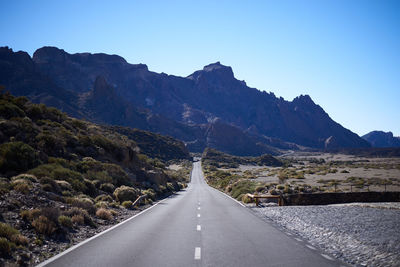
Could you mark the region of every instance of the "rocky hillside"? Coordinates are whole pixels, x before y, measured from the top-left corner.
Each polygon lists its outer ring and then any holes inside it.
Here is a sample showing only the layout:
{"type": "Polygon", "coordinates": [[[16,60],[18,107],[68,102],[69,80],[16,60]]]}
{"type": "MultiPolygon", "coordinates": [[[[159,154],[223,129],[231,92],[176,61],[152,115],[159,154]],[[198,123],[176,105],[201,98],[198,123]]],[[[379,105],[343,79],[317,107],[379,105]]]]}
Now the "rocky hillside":
{"type": "Polygon", "coordinates": [[[189,154],[182,142],[174,139],[143,131],[125,128],[105,127],[85,121],[72,118],[57,109],[29,102],[26,97],[15,97],[8,93],[0,93],[0,266],[6,263],[35,264],[54,253],[66,248],[80,236],[86,237],[92,230],[105,225],[116,223],[121,216],[128,215],[134,201],[142,195],[141,204],[148,204],[157,199],[185,187],[189,173],[176,172],[165,167],[168,160],[181,161],[189,158],[189,154]]]}
{"type": "Polygon", "coordinates": [[[394,137],[392,132],[374,131],[373,131],[361,137],[364,139],[369,142],[372,146],[377,148],[382,147],[380,148],[387,147],[400,147],[400,137],[394,137]]]}
{"type": "Polygon", "coordinates": [[[52,47],[43,47],[35,52],[32,59],[22,52],[13,53],[9,48],[1,48],[0,61],[5,68],[12,68],[7,72],[13,72],[17,67],[22,69],[18,78],[10,80],[5,70],[0,71],[1,82],[14,93],[21,95],[28,95],[35,101],[49,103],[48,99],[53,99],[51,104],[69,113],[74,113],[92,121],[110,124],[135,127],[173,136],[186,142],[192,151],[201,151],[206,147],[215,147],[223,151],[239,155],[260,155],[266,153],[273,153],[275,149],[297,149],[301,146],[329,149],[341,147],[369,147],[369,143],[332,120],[321,107],[315,104],[309,96],[301,96],[290,102],[271,94],[247,86],[244,81],[240,81],[235,78],[232,69],[217,62],[209,65],[187,77],[181,77],[151,72],[144,64],[129,64],[121,57],[114,55],[82,53],[68,54],[63,50],[52,47]],[[24,72],[35,77],[32,73],[38,73],[39,80],[47,79],[46,88],[60,88],[44,91],[32,91],[26,88],[30,82],[20,78],[25,76],[24,72]],[[17,54],[25,59],[21,62],[15,59],[17,54]],[[21,66],[33,66],[29,71],[21,66]],[[69,94],[69,98],[63,97],[61,93],[69,94]],[[225,142],[220,143],[222,135],[225,142]]]}

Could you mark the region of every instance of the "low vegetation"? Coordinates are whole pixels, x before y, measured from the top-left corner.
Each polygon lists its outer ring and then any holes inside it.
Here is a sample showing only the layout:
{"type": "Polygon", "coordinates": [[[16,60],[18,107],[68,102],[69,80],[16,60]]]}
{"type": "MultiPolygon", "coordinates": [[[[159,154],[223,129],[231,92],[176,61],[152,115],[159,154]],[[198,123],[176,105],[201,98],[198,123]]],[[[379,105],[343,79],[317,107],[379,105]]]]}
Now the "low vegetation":
{"type": "Polygon", "coordinates": [[[247,164],[261,166],[268,166],[273,167],[282,166],[289,163],[280,160],[270,155],[263,155],[259,157],[239,157],[226,154],[213,149],[207,148],[202,156],[202,164],[206,179],[208,184],[229,194],[234,198],[240,200],[249,201],[246,197],[246,193],[260,193],[264,191],[268,191],[268,187],[263,183],[252,180],[252,173],[247,171],[242,174],[235,173],[229,170],[231,168],[237,168],[241,164],[247,164]],[[224,171],[220,168],[226,169],[224,171]]]}
{"type": "Polygon", "coordinates": [[[259,158],[239,157],[233,156],[211,149],[207,149],[202,156],[203,169],[207,180],[210,185],[229,194],[233,197],[244,202],[250,201],[246,193],[260,194],[283,195],[309,193],[350,192],[385,191],[398,191],[400,187],[399,171],[400,167],[400,160],[395,158],[388,159],[370,158],[360,158],[343,155],[301,152],[292,158],[278,159],[271,156],[262,156],[268,159],[263,165],[259,158]]]}
{"type": "Polygon", "coordinates": [[[28,264],[33,262],[32,254],[43,259],[51,255],[42,248],[43,244],[62,242],[68,245],[73,240],[73,236],[86,226],[92,229],[117,222],[117,218],[128,209],[135,209],[132,204],[139,196],[144,196],[140,205],[147,205],[158,199],[186,187],[190,171],[189,154],[182,143],[174,139],[143,131],[119,127],[106,127],[69,117],[55,108],[49,108],[44,105],[31,103],[24,97],[15,97],[7,93],[0,93],[0,200],[2,204],[0,208],[0,226],[0,249],[1,257],[11,264],[28,264]],[[178,170],[166,168],[174,163],[182,167],[178,170]],[[26,252],[29,257],[21,257],[21,252],[26,252]],[[25,246],[31,242],[36,246],[25,246]],[[27,237],[19,233],[23,230],[27,237]]]}
{"type": "Polygon", "coordinates": [[[240,165],[247,165],[270,166],[282,166],[287,163],[280,160],[272,156],[267,154],[257,157],[242,157],[230,155],[216,150],[211,148],[206,148],[202,156],[202,161],[204,164],[214,166],[218,168],[236,168],[240,165]]]}

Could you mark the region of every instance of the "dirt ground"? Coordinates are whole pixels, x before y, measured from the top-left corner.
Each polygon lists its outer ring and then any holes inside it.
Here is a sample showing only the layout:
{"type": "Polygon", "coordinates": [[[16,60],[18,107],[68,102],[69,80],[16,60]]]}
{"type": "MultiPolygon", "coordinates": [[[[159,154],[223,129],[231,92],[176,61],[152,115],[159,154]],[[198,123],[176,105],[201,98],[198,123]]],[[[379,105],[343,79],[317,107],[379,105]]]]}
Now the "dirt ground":
{"type": "Polygon", "coordinates": [[[290,161],[290,167],[274,167],[262,166],[240,165],[240,167],[235,169],[228,169],[231,173],[235,173],[244,177],[267,184],[288,184],[291,186],[309,186],[315,188],[316,191],[326,191],[330,192],[335,191],[349,192],[374,191],[400,191],[400,158],[374,158],[358,157],[349,155],[324,153],[301,152],[289,154],[282,158],[290,161]]]}

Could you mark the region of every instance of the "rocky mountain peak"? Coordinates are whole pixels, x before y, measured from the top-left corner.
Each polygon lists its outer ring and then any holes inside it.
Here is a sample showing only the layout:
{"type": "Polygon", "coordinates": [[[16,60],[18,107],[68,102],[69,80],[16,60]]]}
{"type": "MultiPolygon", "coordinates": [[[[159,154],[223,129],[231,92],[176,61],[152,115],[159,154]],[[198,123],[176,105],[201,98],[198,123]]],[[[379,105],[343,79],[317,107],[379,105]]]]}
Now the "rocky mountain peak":
{"type": "Polygon", "coordinates": [[[309,95],[305,94],[307,95],[301,95],[297,97],[293,100],[293,103],[298,103],[311,104],[315,104],[309,95]]]}
{"type": "Polygon", "coordinates": [[[33,55],[32,59],[35,63],[40,64],[44,64],[50,62],[57,62],[59,63],[65,61],[65,58],[67,53],[62,49],[57,48],[57,47],[46,46],[36,50],[33,55]]]}
{"type": "Polygon", "coordinates": [[[203,71],[207,72],[211,72],[215,73],[222,74],[225,76],[228,76],[233,78],[234,76],[232,69],[230,66],[228,66],[222,65],[219,61],[215,63],[213,63],[208,65],[203,68],[203,71]]]}
{"type": "Polygon", "coordinates": [[[0,47],[0,59],[4,60],[17,62],[17,63],[31,66],[32,64],[29,54],[25,52],[21,51],[15,52],[10,48],[7,46],[3,47],[0,47]]]}
{"type": "Polygon", "coordinates": [[[363,136],[362,137],[362,138],[370,143],[374,147],[400,147],[400,137],[395,137],[392,132],[377,131],[373,131],[363,136]]]}
{"type": "Polygon", "coordinates": [[[203,70],[195,71],[192,75],[188,76],[189,79],[198,80],[202,77],[209,77],[207,78],[213,77],[224,80],[230,80],[234,79],[234,75],[231,67],[223,65],[218,61],[218,62],[207,65],[203,67],[203,70]]]}

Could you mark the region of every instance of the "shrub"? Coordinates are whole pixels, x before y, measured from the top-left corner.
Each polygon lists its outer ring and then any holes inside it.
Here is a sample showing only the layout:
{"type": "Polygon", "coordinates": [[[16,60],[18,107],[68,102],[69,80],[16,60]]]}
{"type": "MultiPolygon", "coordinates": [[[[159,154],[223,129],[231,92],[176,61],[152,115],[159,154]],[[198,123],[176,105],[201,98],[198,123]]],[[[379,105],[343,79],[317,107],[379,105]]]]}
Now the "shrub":
{"type": "Polygon", "coordinates": [[[113,202],[113,198],[109,195],[101,194],[103,195],[100,195],[95,198],[95,202],[104,201],[109,202],[113,202]]]}
{"type": "Polygon", "coordinates": [[[60,189],[60,190],[67,191],[72,191],[72,187],[70,183],[66,181],[60,180],[55,180],[56,185],[57,184],[60,189]]]}
{"type": "Polygon", "coordinates": [[[245,203],[251,203],[252,201],[252,200],[247,194],[243,194],[242,197],[241,201],[245,203]]]}
{"type": "Polygon", "coordinates": [[[135,201],[138,196],[139,196],[139,192],[135,189],[131,187],[127,186],[122,186],[115,189],[114,194],[115,197],[117,201],[118,201],[121,203],[128,200],[135,201]]]}
{"type": "Polygon", "coordinates": [[[174,185],[172,183],[168,182],[166,185],[167,189],[170,191],[175,191],[174,185]]]}
{"type": "Polygon", "coordinates": [[[106,163],[102,165],[104,169],[107,173],[112,179],[112,183],[117,186],[127,185],[131,185],[132,182],[131,181],[126,172],[118,165],[109,163],[106,163]]]}
{"type": "Polygon", "coordinates": [[[20,215],[23,220],[27,222],[29,221],[30,222],[34,220],[36,218],[40,216],[41,211],[38,209],[32,209],[30,210],[22,210],[20,213],[20,215]]]}
{"type": "Polygon", "coordinates": [[[110,211],[106,209],[102,208],[101,208],[96,211],[96,215],[99,219],[100,218],[104,220],[111,220],[113,217],[110,211]]]}
{"type": "Polygon", "coordinates": [[[122,202],[122,206],[127,209],[131,209],[132,207],[133,202],[129,200],[127,201],[122,202]]]}
{"type": "Polygon", "coordinates": [[[35,229],[37,233],[46,235],[48,236],[52,234],[56,231],[56,225],[46,217],[41,215],[42,216],[40,216],[32,222],[32,225],[35,229]]]}
{"type": "Polygon", "coordinates": [[[68,228],[72,228],[73,226],[72,220],[71,218],[67,216],[62,215],[58,217],[58,221],[61,226],[68,228]]]}
{"type": "Polygon", "coordinates": [[[19,234],[18,230],[17,230],[11,226],[5,223],[0,223],[0,237],[3,237],[9,240],[12,240],[14,236],[19,235],[19,234]]]}
{"type": "Polygon", "coordinates": [[[27,194],[29,193],[31,188],[30,185],[29,185],[25,183],[20,183],[14,186],[14,190],[23,194],[27,194]]]}
{"type": "Polygon", "coordinates": [[[81,208],[85,210],[91,214],[94,214],[96,209],[95,210],[94,204],[92,200],[88,198],[69,198],[65,201],[75,207],[81,208]]]}
{"type": "Polygon", "coordinates": [[[96,203],[95,206],[97,209],[100,208],[108,208],[109,204],[108,202],[104,201],[100,201],[96,203]]]}
{"type": "MultiPolygon", "coordinates": [[[[75,216],[82,216],[84,220],[84,224],[94,227],[96,227],[92,219],[87,211],[81,208],[75,207],[72,208],[64,212],[63,215],[73,218],[75,216]]],[[[75,218],[75,220],[79,219],[80,218],[75,218]]]]}
{"type": "Polygon", "coordinates": [[[11,254],[11,250],[13,246],[13,244],[5,238],[4,237],[0,237],[0,256],[5,258],[10,256],[11,254]]]}
{"type": "Polygon", "coordinates": [[[4,100],[0,100],[0,116],[6,119],[9,119],[15,117],[23,117],[25,116],[25,112],[19,107],[13,103],[4,100]]]}
{"type": "Polygon", "coordinates": [[[0,194],[5,194],[9,192],[11,188],[11,185],[8,180],[3,178],[2,180],[0,177],[0,194]]]}
{"type": "Polygon", "coordinates": [[[157,198],[156,192],[153,189],[149,188],[151,189],[147,189],[143,191],[142,190],[142,194],[144,194],[148,196],[146,197],[152,200],[155,201],[157,198]]]}
{"type": "Polygon", "coordinates": [[[24,246],[28,245],[29,241],[29,239],[21,234],[19,234],[15,236],[14,237],[11,241],[12,241],[18,245],[20,245],[24,246]]]}
{"type": "Polygon", "coordinates": [[[72,223],[80,225],[83,225],[85,222],[84,217],[81,215],[73,215],[71,219],[72,223]]]}
{"type": "Polygon", "coordinates": [[[16,176],[13,176],[11,179],[11,181],[21,180],[25,180],[31,182],[38,182],[37,178],[33,175],[31,174],[27,174],[23,173],[25,174],[20,174],[16,176]]]}
{"type": "Polygon", "coordinates": [[[40,215],[44,216],[45,217],[55,224],[58,224],[58,218],[60,214],[60,212],[58,208],[52,207],[45,207],[47,208],[42,208],[40,211],[40,215]]]}
{"type": "Polygon", "coordinates": [[[248,193],[252,193],[256,190],[255,189],[256,186],[254,182],[247,180],[241,180],[232,185],[232,189],[231,194],[233,198],[240,200],[240,195],[248,193]]]}
{"type": "Polygon", "coordinates": [[[94,184],[95,183],[91,183],[93,182],[87,179],[83,179],[85,180],[83,182],[85,186],[85,190],[83,191],[81,191],[90,196],[94,196],[97,195],[97,190],[94,184]]]}
{"type": "Polygon", "coordinates": [[[30,146],[22,142],[18,141],[19,142],[13,142],[5,143],[0,145],[0,171],[5,172],[14,172],[16,173],[25,171],[35,167],[39,164],[38,156],[34,149],[30,146]]]}
{"type": "Polygon", "coordinates": [[[115,189],[115,186],[113,184],[109,183],[104,183],[106,184],[101,184],[100,186],[100,190],[101,190],[108,193],[113,193],[115,189]]]}

